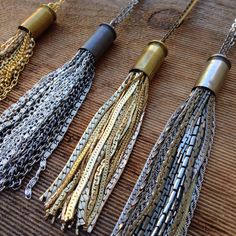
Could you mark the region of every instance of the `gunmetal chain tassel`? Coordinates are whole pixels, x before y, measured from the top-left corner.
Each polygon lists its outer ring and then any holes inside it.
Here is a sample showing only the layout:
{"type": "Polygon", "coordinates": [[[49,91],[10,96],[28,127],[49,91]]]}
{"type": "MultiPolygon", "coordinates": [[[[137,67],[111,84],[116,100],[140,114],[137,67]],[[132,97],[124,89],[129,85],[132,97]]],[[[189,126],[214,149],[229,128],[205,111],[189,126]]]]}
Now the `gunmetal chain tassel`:
{"type": "Polygon", "coordinates": [[[186,235],[199,197],[201,187],[213,140],[215,129],[215,97],[222,86],[230,67],[230,61],[226,56],[236,40],[236,23],[234,22],[225,41],[218,54],[214,55],[208,59],[207,65],[201,74],[190,95],[182,105],[174,112],[152,150],[119,219],[113,231],[112,236],[140,235],[151,236],[161,235],[176,236],[182,236],[186,235]]]}
{"type": "MultiPolygon", "coordinates": [[[[94,76],[95,62],[109,49],[116,37],[115,29],[109,24],[101,24],[97,30],[79,50],[73,58],[60,68],[42,78],[39,82],[14,104],[3,113],[0,117],[0,191],[7,189],[18,189],[21,185],[23,179],[36,163],[40,166],[35,175],[28,184],[25,190],[25,194],[26,198],[31,198],[32,193],[32,189],[37,182],[41,173],[46,167],[46,161],[61,141],[74,117],[77,113],[91,87],[94,76]]],[[[122,10],[123,13],[118,15],[114,20],[116,26],[126,18],[138,1],[131,1],[126,8],[122,10]]]]}
{"type": "MultiPolygon", "coordinates": [[[[41,200],[45,201],[46,215],[55,218],[58,214],[61,221],[63,230],[67,224],[70,228],[75,223],[77,235],[81,227],[88,232],[92,231],[104,206],[120,177],[125,167],[137,139],[144,115],[147,103],[149,84],[151,80],[161,65],[167,55],[167,49],[164,43],[160,41],[151,41],[123,83],[111,98],[107,100],[94,116],[80,140],[78,144],[64,168],[46,192],[42,195],[41,200]]],[[[175,24],[175,28],[179,26],[185,18],[195,4],[196,0],[191,2],[175,24]]]]}

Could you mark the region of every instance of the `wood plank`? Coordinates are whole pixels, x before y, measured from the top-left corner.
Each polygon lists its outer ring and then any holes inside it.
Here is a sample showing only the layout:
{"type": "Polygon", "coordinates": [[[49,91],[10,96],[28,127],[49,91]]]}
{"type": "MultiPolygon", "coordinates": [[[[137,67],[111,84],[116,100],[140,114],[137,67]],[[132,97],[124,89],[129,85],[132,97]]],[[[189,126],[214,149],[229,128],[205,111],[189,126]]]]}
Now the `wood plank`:
{"type": "MultiPolygon", "coordinates": [[[[35,189],[34,196],[31,201],[24,199],[24,188],[27,181],[33,174],[28,177],[19,192],[7,191],[0,194],[0,235],[13,236],[17,235],[21,236],[38,235],[42,236],[65,235],[74,235],[74,231],[69,230],[64,233],[60,231],[59,224],[52,225],[44,219],[43,207],[38,198],[54,179],[63,167],[93,115],[106,99],[112,95],[124,79],[140,53],[148,42],[153,39],[159,39],[169,26],[173,19],[184,7],[186,0],[167,0],[163,1],[145,0],[141,5],[138,11],[119,27],[117,40],[114,46],[97,65],[96,78],[87,99],[69,129],[63,141],[49,159],[47,169],[42,175],[35,189]]],[[[217,52],[235,16],[236,8],[235,0],[201,0],[189,18],[168,42],[169,50],[169,56],[156,77],[151,82],[149,102],[141,133],[123,175],[106,205],[96,227],[91,235],[105,236],[110,234],[145,162],[147,156],[169,117],[178,105],[187,97],[208,57],[217,52]]],[[[197,236],[236,236],[236,190],[235,186],[236,176],[236,163],[235,159],[236,147],[236,124],[235,120],[236,114],[236,48],[230,55],[233,66],[224,87],[218,96],[216,109],[217,126],[215,140],[200,198],[193,221],[190,227],[188,235],[197,236]]],[[[38,40],[33,57],[23,73],[17,85],[5,101],[0,102],[0,112],[2,112],[36,83],[40,77],[57,68],[70,59],[101,22],[108,22],[129,0],[71,0],[66,2],[59,14],[57,23],[38,40]]],[[[13,35],[18,25],[40,4],[47,1],[27,0],[0,0],[0,42],[3,42],[13,35]]]]}

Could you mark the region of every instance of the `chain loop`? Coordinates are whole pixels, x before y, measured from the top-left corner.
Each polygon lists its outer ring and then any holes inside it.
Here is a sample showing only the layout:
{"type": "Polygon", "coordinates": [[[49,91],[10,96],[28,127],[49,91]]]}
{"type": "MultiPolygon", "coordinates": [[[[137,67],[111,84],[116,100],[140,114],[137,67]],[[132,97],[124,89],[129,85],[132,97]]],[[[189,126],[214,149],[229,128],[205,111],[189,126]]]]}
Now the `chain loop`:
{"type": "Polygon", "coordinates": [[[48,4],[48,6],[54,10],[56,12],[60,9],[62,5],[65,1],[66,0],[58,0],[58,1],[51,3],[48,4]]]}

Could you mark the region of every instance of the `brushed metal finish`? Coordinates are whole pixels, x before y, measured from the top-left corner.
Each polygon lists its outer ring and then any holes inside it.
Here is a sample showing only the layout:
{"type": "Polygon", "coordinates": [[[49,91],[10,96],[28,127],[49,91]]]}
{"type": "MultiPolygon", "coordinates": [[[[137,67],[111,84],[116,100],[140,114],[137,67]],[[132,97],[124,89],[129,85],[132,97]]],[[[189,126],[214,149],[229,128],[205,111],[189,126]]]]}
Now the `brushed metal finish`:
{"type": "Polygon", "coordinates": [[[159,68],[162,64],[164,60],[168,53],[168,50],[166,46],[163,42],[155,40],[150,42],[142,54],[137,61],[132,70],[138,70],[143,72],[151,79],[155,74],[159,68]]]}
{"type": "Polygon", "coordinates": [[[101,58],[106,51],[110,48],[113,42],[116,38],[116,34],[115,30],[111,25],[103,23],[104,24],[101,24],[95,32],[87,41],[82,47],[82,48],[86,49],[92,53],[97,61],[101,58]]]}
{"type": "Polygon", "coordinates": [[[216,96],[217,94],[222,87],[225,79],[230,69],[231,65],[229,60],[224,56],[219,54],[215,54],[209,58],[207,64],[205,68],[201,73],[200,76],[195,85],[194,88],[198,87],[202,87],[210,89],[216,96]]]}
{"type": "Polygon", "coordinates": [[[52,8],[47,5],[41,5],[40,8],[39,8],[28,18],[18,27],[21,29],[26,29],[32,34],[34,38],[38,38],[56,19],[56,14],[52,8]]]}

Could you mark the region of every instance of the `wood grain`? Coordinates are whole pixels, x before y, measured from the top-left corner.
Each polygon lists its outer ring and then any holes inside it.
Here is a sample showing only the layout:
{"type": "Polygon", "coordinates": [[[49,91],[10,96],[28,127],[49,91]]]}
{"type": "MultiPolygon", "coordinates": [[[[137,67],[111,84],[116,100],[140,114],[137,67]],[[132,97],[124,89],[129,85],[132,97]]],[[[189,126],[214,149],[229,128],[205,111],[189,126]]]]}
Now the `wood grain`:
{"type": "MultiPolygon", "coordinates": [[[[49,221],[45,221],[43,207],[38,198],[58,174],[66,162],[90,120],[97,110],[115,91],[124,79],[140,53],[148,42],[153,39],[159,39],[166,30],[173,19],[184,7],[187,1],[181,0],[146,0],[130,18],[119,27],[117,40],[113,47],[97,65],[96,78],[87,99],[77,115],[63,141],[49,159],[47,169],[43,174],[35,190],[33,199],[29,201],[24,198],[24,186],[17,192],[7,191],[0,194],[0,236],[29,236],[34,235],[47,236],[74,235],[74,231],[68,230],[64,233],[60,231],[59,224],[51,225],[49,221]]],[[[131,156],[126,169],[104,209],[92,235],[105,236],[110,234],[145,162],[147,156],[169,117],[178,105],[187,97],[208,57],[217,52],[235,16],[236,8],[236,0],[200,0],[190,17],[167,43],[169,47],[169,56],[156,77],[152,80],[147,111],[138,141],[131,156]]],[[[236,190],[235,186],[236,178],[236,92],[236,47],[230,56],[233,66],[224,87],[217,98],[217,126],[215,140],[200,198],[188,235],[195,236],[236,236],[236,190]]],[[[101,22],[108,22],[129,0],[67,0],[59,14],[57,23],[38,40],[33,57],[23,73],[18,84],[10,94],[6,100],[0,103],[0,113],[14,102],[37,82],[39,78],[60,66],[70,59],[101,22]]],[[[43,3],[47,1],[27,0],[0,0],[0,41],[4,42],[14,33],[18,25],[38,7],[39,3],[43,3]]],[[[33,175],[33,172],[24,183],[33,175]]]]}

